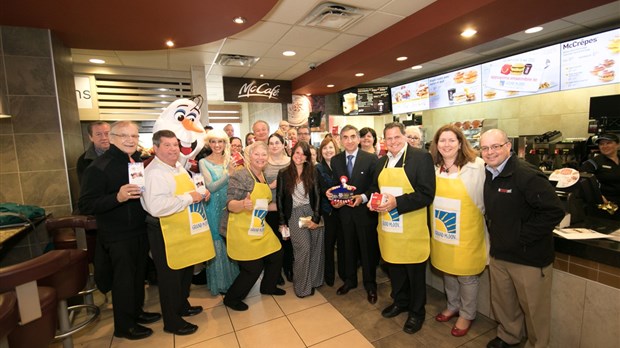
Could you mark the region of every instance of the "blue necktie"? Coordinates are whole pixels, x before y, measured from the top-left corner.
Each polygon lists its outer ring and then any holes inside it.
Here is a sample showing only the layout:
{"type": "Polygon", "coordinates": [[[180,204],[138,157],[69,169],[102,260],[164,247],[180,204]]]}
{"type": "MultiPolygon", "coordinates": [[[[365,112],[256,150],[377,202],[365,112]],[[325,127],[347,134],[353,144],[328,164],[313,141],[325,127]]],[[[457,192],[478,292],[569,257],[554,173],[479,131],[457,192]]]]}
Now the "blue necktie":
{"type": "Polygon", "coordinates": [[[352,161],[354,157],[353,155],[348,155],[347,158],[347,168],[349,179],[351,178],[353,167],[353,163],[352,161]]]}

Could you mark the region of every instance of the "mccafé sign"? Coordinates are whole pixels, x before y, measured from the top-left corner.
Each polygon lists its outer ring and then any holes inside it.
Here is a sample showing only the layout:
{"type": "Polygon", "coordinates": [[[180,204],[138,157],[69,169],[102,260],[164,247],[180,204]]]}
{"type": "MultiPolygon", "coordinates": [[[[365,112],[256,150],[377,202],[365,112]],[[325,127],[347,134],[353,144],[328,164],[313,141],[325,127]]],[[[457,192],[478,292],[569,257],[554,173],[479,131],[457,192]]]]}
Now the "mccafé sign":
{"type": "Polygon", "coordinates": [[[267,80],[257,79],[239,78],[223,77],[224,97],[224,101],[247,102],[274,103],[283,103],[287,104],[292,102],[291,81],[277,80],[267,80]]]}

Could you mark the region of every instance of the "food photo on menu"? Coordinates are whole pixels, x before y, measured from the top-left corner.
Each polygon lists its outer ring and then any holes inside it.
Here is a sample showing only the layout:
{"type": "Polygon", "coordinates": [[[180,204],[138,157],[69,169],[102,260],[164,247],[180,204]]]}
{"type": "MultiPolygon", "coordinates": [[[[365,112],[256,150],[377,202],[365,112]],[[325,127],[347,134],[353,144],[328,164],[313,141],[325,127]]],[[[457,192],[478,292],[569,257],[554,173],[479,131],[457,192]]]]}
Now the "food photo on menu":
{"type": "Polygon", "coordinates": [[[481,65],[483,85],[482,92],[483,101],[493,100],[530,95],[555,91],[559,91],[560,87],[560,60],[559,47],[555,45],[486,63],[481,65]]]}
{"type": "Polygon", "coordinates": [[[421,111],[429,109],[429,98],[432,94],[429,85],[428,79],[416,81],[407,84],[391,88],[392,100],[392,110],[394,114],[421,111]]]}
{"type": "Polygon", "coordinates": [[[431,78],[429,79],[430,99],[430,108],[436,108],[471,103],[480,101],[481,90],[480,77],[480,66],[474,66],[463,69],[431,78]]]}

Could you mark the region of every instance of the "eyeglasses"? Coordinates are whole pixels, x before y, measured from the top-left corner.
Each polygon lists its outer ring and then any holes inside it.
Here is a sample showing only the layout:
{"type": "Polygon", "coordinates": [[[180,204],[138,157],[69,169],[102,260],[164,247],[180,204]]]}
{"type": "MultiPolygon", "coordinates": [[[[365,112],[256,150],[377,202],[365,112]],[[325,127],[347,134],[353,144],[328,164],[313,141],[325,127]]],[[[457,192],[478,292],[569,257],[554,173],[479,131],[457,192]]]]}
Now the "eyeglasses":
{"type": "Polygon", "coordinates": [[[417,140],[421,139],[420,138],[416,136],[407,136],[408,139],[417,140]]]}
{"type": "Polygon", "coordinates": [[[502,144],[495,144],[488,147],[486,146],[481,147],[480,149],[482,153],[486,153],[490,151],[491,150],[496,151],[503,147],[505,145],[509,143],[507,142],[506,142],[502,144]]]}
{"type": "Polygon", "coordinates": [[[110,133],[110,135],[116,136],[124,140],[126,140],[130,138],[135,140],[139,139],[139,135],[135,134],[137,135],[122,134],[110,133]]]}

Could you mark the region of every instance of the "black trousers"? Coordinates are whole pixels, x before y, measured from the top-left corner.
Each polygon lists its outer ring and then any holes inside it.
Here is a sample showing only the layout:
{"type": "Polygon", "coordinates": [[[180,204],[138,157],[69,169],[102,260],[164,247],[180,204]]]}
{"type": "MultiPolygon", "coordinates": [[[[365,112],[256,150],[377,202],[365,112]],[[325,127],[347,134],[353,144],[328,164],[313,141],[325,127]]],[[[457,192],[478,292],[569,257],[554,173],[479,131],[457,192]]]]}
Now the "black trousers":
{"type": "Polygon", "coordinates": [[[193,265],[179,270],[172,270],[168,265],[164,241],[160,225],[159,220],[152,217],[147,217],[147,228],[152,257],[157,271],[160,302],[164,324],[164,329],[170,331],[174,331],[182,328],[187,322],[182,318],[182,314],[189,309],[190,305],[188,300],[190,287],[193,274],[193,265]]]}
{"type": "Polygon", "coordinates": [[[389,263],[389,270],[392,288],[391,296],[394,300],[395,304],[400,307],[409,309],[409,315],[416,318],[424,320],[425,315],[426,293],[426,280],[425,276],[426,268],[426,260],[425,262],[414,264],[393,264],[389,263]]]}
{"type": "Polygon", "coordinates": [[[345,255],[345,268],[346,276],[345,283],[352,287],[357,287],[357,274],[358,258],[361,262],[364,288],[368,291],[377,289],[376,280],[376,270],[379,259],[379,252],[377,232],[377,224],[376,215],[372,214],[374,218],[367,216],[373,213],[362,207],[351,208],[347,207],[342,207],[339,212],[344,237],[345,255]]]}
{"type": "Polygon", "coordinates": [[[101,274],[97,277],[110,279],[114,305],[113,310],[115,332],[126,332],[135,326],[138,315],[142,313],[142,309],[144,302],[144,283],[148,253],[148,243],[146,233],[141,234],[121,241],[105,242],[101,238],[97,238],[97,251],[95,261],[95,273],[110,273],[107,275],[101,274]]]}
{"type": "Polygon", "coordinates": [[[344,235],[342,230],[339,216],[337,211],[333,210],[330,214],[324,214],[323,216],[325,227],[324,237],[325,259],[325,263],[324,280],[335,281],[335,246],[338,245],[337,254],[337,259],[338,275],[344,282],[346,273],[345,270],[345,253],[344,235]]]}
{"type": "Polygon", "coordinates": [[[292,271],[294,257],[292,245],[290,238],[288,240],[284,240],[279,232],[279,215],[277,211],[269,211],[266,216],[265,220],[269,226],[270,226],[280,242],[283,252],[283,258],[282,267],[285,272],[292,271]]]}
{"type": "Polygon", "coordinates": [[[260,291],[267,294],[275,291],[282,264],[283,249],[280,250],[256,260],[248,261],[237,261],[240,272],[235,280],[228,290],[224,298],[224,303],[233,305],[238,303],[245,299],[264,269],[264,272],[260,287],[260,291]]]}

